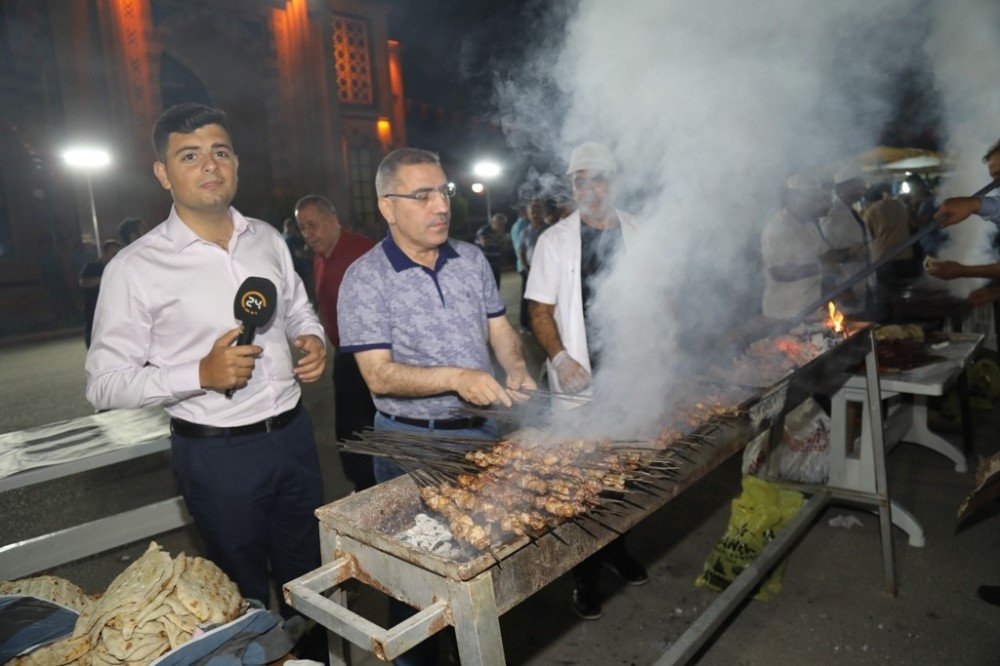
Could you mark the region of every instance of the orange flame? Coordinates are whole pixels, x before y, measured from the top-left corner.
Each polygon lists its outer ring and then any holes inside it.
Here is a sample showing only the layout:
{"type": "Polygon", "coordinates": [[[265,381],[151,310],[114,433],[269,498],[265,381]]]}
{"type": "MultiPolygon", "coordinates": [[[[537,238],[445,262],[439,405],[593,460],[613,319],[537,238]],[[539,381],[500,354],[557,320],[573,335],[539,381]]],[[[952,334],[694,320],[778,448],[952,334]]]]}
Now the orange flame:
{"type": "Polygon", "coordinates": [[[844,315],[842,312],[838,311],[833,301],[829,301],[828,306],[829,317],[827,324],[834,332],[841,333],[845,331],[844,324],[844,315]]]}

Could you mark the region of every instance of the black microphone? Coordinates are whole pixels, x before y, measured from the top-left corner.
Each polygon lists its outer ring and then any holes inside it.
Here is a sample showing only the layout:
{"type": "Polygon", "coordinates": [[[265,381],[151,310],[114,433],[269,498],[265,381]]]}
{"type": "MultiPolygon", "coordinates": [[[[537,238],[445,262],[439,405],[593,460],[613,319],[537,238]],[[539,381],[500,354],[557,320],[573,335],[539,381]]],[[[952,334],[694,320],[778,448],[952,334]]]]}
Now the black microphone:
{"type": "MultiPolygon", "coordinates": [[[[241,323],[241,332],[236,342],[236,346],[247,345],[251,343],[257,329],[266,325],[273,317],[276,304],[277,292],[275,284],[268,279],[260,277],[248,277],[239,288],[234,301],[234,315],[241,323]]],[[[230,388],[225,391],[226,398],[231,398],[236,389],[230,388]]]]}

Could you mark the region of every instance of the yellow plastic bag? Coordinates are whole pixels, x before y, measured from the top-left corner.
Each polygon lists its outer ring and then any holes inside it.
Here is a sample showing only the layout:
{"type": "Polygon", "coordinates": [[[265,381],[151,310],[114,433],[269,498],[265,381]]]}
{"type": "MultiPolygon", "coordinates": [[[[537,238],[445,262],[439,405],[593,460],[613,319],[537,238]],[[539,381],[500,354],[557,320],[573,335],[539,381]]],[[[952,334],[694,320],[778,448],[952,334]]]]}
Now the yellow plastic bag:
{"type": "MultiPolygon", "coordinates": [[[[695,582],[697,587],[705,586],[718,591],[724,590],[748,565],[754,561],[769,541],[773,539],[798,512],[803,504],[803,495],[750,475],[742,477],[742,494],[732,502],[732,511],[726,532],[708,556],[702,573],[695,582]]],[[[784,567],[783,561],[761,585],[755,599],[767,600],[780,590],[784,567]]]]}

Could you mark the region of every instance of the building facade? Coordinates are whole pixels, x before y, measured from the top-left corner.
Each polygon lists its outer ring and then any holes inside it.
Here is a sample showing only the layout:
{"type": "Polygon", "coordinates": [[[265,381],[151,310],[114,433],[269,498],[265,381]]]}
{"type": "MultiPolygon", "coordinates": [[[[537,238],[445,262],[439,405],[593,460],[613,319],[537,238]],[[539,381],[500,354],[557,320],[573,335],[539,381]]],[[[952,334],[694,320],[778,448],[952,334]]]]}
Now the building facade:
{"type": "Polygon", "coordinates": [[[405,143],[404,98],[398,45],[388,39],[387,17],[393,6],[388,0],[3,0],[0,4],[0,337],[72,320],[80,302],[76,285],[82,263],[93,254],[94,226],[90,208],[93,200],[100,240],[116,237],[118,224],[124,217],[139,216],[152,226],[164,219],[170,200],[152,176],[153,155],[149,137],[154,120],[166,108],[180,102],[201,102],[225,109],[240,164],[240,186],[235,205],[246,214],[280,225],[298,196],[310,192],[324,193],[338,206],[344,225],[379,234],[373,184],[374,170],[384,153],[405,143]],[[99,145],[112,156],[109,167],[87,170],[69,168],[62,158],[63,150],[74,145],[99,145]]]}

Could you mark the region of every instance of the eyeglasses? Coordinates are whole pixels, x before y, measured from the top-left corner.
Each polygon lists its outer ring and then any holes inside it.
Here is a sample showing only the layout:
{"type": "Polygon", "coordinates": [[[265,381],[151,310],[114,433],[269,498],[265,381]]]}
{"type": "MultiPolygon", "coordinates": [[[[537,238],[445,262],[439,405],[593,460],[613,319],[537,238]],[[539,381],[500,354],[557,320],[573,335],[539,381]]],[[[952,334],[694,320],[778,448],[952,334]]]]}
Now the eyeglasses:
{"type": "Polygon", "coordinates": [[[455,196],[457,192],[457,187],[453,182],[449,182],[437,188],[423,188],[407,194],[399,193],[391,193],[383,195],[387,199],[392,197],[409,199],[422,202],[430,200],[432,194],[436,192],[446,199],[449,199],[455,196]]]}

